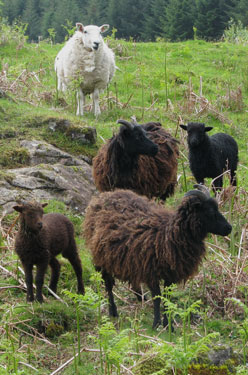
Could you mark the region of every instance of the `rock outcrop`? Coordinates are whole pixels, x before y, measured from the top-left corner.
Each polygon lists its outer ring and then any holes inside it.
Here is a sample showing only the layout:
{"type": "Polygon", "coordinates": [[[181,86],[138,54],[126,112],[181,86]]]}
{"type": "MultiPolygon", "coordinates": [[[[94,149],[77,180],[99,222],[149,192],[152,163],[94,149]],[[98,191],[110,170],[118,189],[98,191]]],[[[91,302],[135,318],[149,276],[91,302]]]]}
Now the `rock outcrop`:
{"type": "Polygon", "coordinates": [[[95,191],[95,188],[92,177],[90,162],[86,157],[75,157],[43,141],[39,141],[35,140],[31,141],[24,140],[19,144],[27,150],[30,156],[29,161],[30,166],[22,168],[7,170],[0,172],[0,206],[2,210],[8,212],[16,202],[35,199],[39,201],[44,201],[54,199],[62,201],[71,208],[79,213],[83,213],[95,191]]]}

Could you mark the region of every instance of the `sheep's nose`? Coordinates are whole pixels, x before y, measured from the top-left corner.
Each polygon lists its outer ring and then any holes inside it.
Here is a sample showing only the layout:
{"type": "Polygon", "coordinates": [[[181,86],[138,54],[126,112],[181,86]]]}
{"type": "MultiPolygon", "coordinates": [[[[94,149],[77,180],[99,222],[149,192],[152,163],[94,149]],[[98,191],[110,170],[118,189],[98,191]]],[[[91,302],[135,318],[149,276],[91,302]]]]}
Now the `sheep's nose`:
{"type": "Polygon", "coordinates": [[[96,51],[98,48],[100,43],[98,42],[94,42],[93,45],[93,47],[96,51]]]}

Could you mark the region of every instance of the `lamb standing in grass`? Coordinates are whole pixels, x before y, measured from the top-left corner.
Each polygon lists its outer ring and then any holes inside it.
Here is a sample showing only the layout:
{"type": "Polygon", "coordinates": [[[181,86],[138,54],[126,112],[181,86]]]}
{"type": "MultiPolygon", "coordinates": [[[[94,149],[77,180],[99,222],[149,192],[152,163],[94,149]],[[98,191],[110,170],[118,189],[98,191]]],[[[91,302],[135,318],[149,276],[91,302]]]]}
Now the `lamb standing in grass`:
{"type": "Polygon", "coordinates": [[[84,294],[84,287],[82,277],[82,267],[74,237],[74,230],[73,225],[70,220],[63,215],[56,213],[50,213],[43,216],[43,209],[47,204],[40,204],[34,201],[12,207],[20,214],[20,226],[15,239],[15,250],[21,261],[24,269],[27,288],[27,301],[34,301],[33,284],[33,267],[35,264],[37,268],[36,279],[36,298],[39,302],[43,302],[42,290],[45,273],[49,264],[51,268],[51,280],[49,286],[52,291],[56,293],[57,285],[60,273],[60,265],[56,257],[60,253],[69,260],[73,267],[77,277],[78,287],[78,293],[84,294]]]}
{"type": "MultiPolygon", "coordinates": [[[[129,190],[116,190],[112,192],[104,192],[92,199],[86,211],[84,226],[84,232],[86,243],[93,255],[93,262],[97,270],[101,271],[109,298],[109,314],[117,317],[117,310],[112,291],[115,277],[120,280],[129,282],[135,291],[139,291],[141,283],[145,283],[151,291],[153,297],[161,295],[159,283],[162,279],[165,286],[184,281],[195,274],[206,252],[204,240],[208,233],[226,236],[231,232],[232,227],[218,210],[217,202],[212,198],[204,186],[198,186],[202,191],[194,190],[187,192],[179,206],[175,211],[171,211],[129,190]]],[[[153,327],[160,325],[160,298],[155,298],[154,303],[154,316],[153,327]]],[[[163,325],[167,326],[168,322],[166,315],[164,315],[163,325]]]]}
{"type": "Polygon", "coordinates": [[[108,30],[109,26],[105,24],[100,27],[93,25],[84,26],[80,23],[76,23],[77,30],[74,34],[66,43],[56,57],[55,62],[55,69],[58,81],[58,90],[65,91],[73,80],[79,80],[79,88],[77,96],[77,115],[84,115],[85,95],[92,94],[93,100],[93,109],[95,116],[100,115],[99,94],[101,91],[105,90],[115,73],[115,57],[113,51],[107,46],[100,34],[108,30]]]}
{"type": "Polygon", "coordinates": [[[203,123],[195,123],[191,122],[186,125],[181,124],[180,127],[187,132],[187,138],[189,150],[189,156],[190,168],[197,182],[204,184],[204,178],[209,177],[214,178],[213,187],[215,191],[221,189],[223,185],[223,172],[226,170],[230,170],[231,180],[231,185],[236,186],[236,172],[238,161],[238,146],[233,137],[225,133],[217,133],[209,137],[206,133],[213,129],[211,126],[207,126],[203,123]]]}

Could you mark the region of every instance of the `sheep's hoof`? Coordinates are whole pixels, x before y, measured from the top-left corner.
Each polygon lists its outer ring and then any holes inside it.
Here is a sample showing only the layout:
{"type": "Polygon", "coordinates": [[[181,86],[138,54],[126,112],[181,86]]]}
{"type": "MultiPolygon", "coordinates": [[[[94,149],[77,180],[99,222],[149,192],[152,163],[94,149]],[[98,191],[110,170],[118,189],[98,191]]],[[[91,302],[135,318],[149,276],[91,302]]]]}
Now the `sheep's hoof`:
{"type": "Polygon", "coordinates": [[[41,296],[36,296],[36,300],[40,303],[43,303],[43,297],[41,296]]]}
{"type": "Polygon", "coordinates": [[[85,292],[84,288],[79,288],[77,293],[81,295],[84,295],[85,293],[85,292]]]}
{"type": "Polygon", "coordinates": [[[27,296],[27,300],[26,298],[27,302],[33,302],[34,300],[34,296],[27,296]]]}
{"type": "Polygon", "coordinates": [[[154,320],[152,328],[155,329],[159,327],[160,324],[161,326],[161,320],[160,319],[158,320],[154,320]]]}

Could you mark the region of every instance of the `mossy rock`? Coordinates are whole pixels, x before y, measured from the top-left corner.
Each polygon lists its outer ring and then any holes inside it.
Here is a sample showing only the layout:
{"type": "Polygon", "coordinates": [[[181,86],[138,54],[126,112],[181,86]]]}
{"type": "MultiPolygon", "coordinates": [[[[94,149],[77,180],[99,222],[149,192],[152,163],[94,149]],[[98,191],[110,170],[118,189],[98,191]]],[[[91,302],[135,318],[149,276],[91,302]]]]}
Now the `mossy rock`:
{"type": "Polygon", "coordinates": [[[30,156],[28,152],[25,148],[17,148],[13,150],[7,150],[0,155],[0,164],[1,166],[10,168],[23,166],[24,165],[28,165],[30,160],[30,156]]]}
{"type": "Polygon", "coordinates": [[[140,363],[137,364],[133,370],[134,375],[150,375],[154,374],[159,371],[159,375],[166,375],[172,373],[164,369],[166,366],[166,361],[165,357],[160,354],[150,354],[152,353],[145,355],[140,362],[140,363]]]}
{"type": "MultiPolygon", "coordinates": [[[[236,373],[236,368],[241,362],[241,358],[235,353],[233,351],[231,347],[227,347],[223,345],[220,345],[209,348],[209,350],[194,361],[190,365],[187,371],[187,375],[231,375],[236,373]]],[[[139,361],[133,370],[135,375],[173,375],[172,369],[168,369],[166,365],[166,354],[163,355],[159,353],[148,353],[139,361]]],[[[182,375],[184,371],[178,370],[177,373],[178,375],[182,375]]]]}

